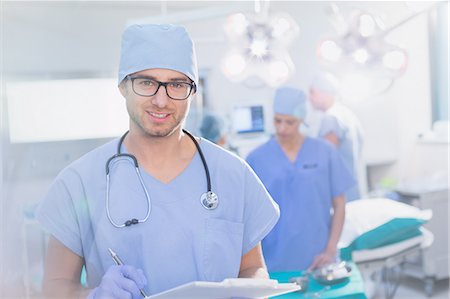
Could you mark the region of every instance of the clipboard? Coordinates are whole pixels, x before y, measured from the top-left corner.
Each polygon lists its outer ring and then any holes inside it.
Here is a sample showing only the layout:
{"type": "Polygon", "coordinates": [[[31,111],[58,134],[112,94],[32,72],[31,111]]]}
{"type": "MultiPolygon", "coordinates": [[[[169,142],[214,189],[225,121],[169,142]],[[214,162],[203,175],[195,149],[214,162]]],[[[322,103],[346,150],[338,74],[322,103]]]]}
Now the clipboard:
{"type": "Polygon", "coordinates": [[[243,298],[264,298],[272,296],[285,294],[299,290],[301,287],[294,283],[278,283],[278,281],[273,279],[262,279],[240,278],[233,278],[229,279],[226,279],[220,282],[194,281],[148,297],[146,299],[220,299],[243,298]]]}

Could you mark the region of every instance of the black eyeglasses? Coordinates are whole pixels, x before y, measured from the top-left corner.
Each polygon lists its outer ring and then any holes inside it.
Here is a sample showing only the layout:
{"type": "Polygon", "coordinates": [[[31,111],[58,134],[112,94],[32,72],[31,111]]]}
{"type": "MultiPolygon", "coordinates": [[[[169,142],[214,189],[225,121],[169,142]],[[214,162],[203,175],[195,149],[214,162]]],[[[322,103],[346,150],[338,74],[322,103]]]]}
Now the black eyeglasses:
{"type": "Polygon", "coordinates": [[[131,80],[132,84],[132,88],[134,92],[138,95],[148,97],[155,95],[158,91],[161,86],[164,86],[168,97],[174,100],[186,100],[194,89],[194,93],[196,89],[195,83],[182,82],[178,81],[168,82],[162,82],[146,77],[133,77],[127,76],[127,78],[131,80]]]}

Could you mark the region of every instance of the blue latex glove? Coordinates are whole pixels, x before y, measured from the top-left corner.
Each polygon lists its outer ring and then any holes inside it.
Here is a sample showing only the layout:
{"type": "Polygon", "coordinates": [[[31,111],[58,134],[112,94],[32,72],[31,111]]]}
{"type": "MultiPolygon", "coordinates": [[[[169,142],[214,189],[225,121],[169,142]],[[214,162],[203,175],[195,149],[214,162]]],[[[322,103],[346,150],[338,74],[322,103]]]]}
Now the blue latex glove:
{"type": "Polygon", "coordinates": [[[112,265],[107,271],[102,278],[100,285],[90,292],[87,298],[91,299],[142,299],[139,289],[143,289],[147,282],[142,270],[129,265],[112,265]]]}

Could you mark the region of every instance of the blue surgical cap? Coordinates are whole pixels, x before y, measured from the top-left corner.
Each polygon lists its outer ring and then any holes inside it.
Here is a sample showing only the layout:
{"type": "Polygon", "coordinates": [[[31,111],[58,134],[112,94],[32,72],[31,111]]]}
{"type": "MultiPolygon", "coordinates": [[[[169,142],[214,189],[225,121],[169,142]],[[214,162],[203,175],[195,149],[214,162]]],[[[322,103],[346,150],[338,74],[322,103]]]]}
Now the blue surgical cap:
{"type": "Polygon", "coordinates": [[[174,70],[183,73],[198,85],[198,72],[196,55],[194,45],[192,40],[184,27],[168,24],[157,25],[155,24],[147,24],[143,25],[131,25],[122,33],[122,44],[118,80],[119,85],[127,75],[140,71],[148,69],[160,68],[174,70]]]}
{"type": "Polygon", "coordinates": [[[306,115],[306,94],[302,90],[290,87],[281,87],[276,90],[275,94],[274,103],[274,113],[276,113],[294,116],[300,119],[304,119],[306,115]]]}
{"type": "Polygon", "coordinates": [[[337,79],[331,74],[326,72],[320,72],[315,75],[311,83],[311,88],[313,88],[320,91],[325,92],[331,95],[337,95],[338,93],[339,87],[339,83],[337,79]]]}
{"type": "Polygon", "coordinates": [[[199,129],[201,137],[202,137],[216,143],[219,141],[223,134],[224,128],[225,125],[223,120],[216,115],[208,114],[207,114],[203,117],[201,125],[199,129]]]}

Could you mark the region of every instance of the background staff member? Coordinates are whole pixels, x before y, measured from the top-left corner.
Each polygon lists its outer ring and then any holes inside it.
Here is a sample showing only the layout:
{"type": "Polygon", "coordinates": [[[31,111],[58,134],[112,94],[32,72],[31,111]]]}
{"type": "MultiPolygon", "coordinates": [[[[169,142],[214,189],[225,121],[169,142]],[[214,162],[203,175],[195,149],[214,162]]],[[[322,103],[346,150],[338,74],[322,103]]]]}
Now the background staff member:
{"type": "Polygon", "coordinates": [[[274,226],[279,216],[279,210],[258,178],[244,161],[208,141],[195,138],[182,129],[199,78],[193,42],[183,27],[171,25],[132,25],[123,32],[119,77],[119,89],[125,100],[130,119],[129,133],[90,152],[64,169],[58,176],[40,206],[37,217],[43,226],[51,235],[48,246],[43,288],[46,295],[63,298],[87,297],[93,298],[140,298],[139,288],[143,288],[147,294],[154,294],[194,280],[219,281],[229,277],[268,277],[259,242],[274,226]],[[126,265],[116,267],[107,249],[112,248],[121,258],[126,265]],[[79,285],[82,265],[86,265],[88,290],[79,285]],[[205,205],[204,199],[207,189],[217,197],[212,206],[205,205]]]}
{"type": "Polygon", "coordinates": [[[274,101],[274,116],[275,136],[248,155],[247,161],[259,176],[271,195],[279,205],[281,213],[280,220],[272,231],[262,242],[263,251],[269,271],[297,271],[320,266],[336,261],[337,245],[343,226],[345,211],[345,191],[354,185],[354,181],[338,153],[332,146],[324,141],[303,136],[298,130],[306,114],[306,97],[303,91],[289,87],[283,87],[276,90],[274,101]],[[332,208],[333,214],[329,215],[332,208]]]}
{"type": "Polygon", "coordinates": [[[361,158],[363,141],[362,129],[358,119],[352,111],[338,101],[338,82],[336,78],[329,73],[322,72],[317,74],[313,79],[310,86],[309,95],[309,100],[314,108],[325,113],[321,121],[318,133],[318,137],[326,140],[333,144],[339,152],[345,164],[355,179],[359,182],[345,193],[347,201],[352,201],[360,198],[366,192],[365,173],[365,167],[361,158]]]}
{"type": "Polygon", "coordinates": [[[201,137],[205,138],[210,141],[223,147],[226,145],[225,122],[223,118],[218,115],[210,113],[208,113],[203,116],[201,124],[199,130],[201,137]]]}

